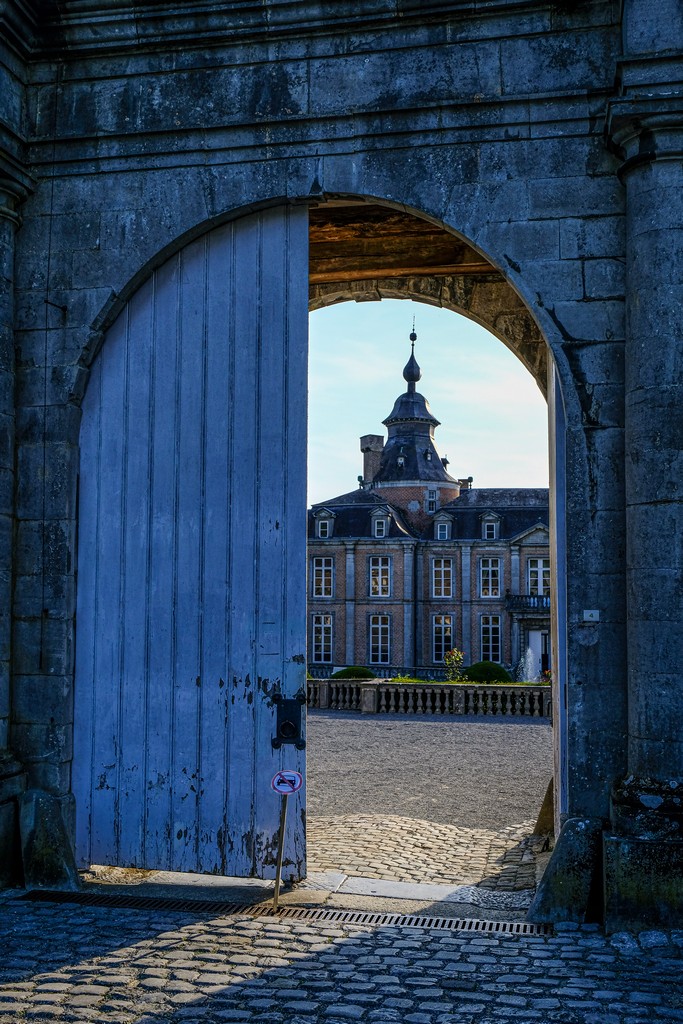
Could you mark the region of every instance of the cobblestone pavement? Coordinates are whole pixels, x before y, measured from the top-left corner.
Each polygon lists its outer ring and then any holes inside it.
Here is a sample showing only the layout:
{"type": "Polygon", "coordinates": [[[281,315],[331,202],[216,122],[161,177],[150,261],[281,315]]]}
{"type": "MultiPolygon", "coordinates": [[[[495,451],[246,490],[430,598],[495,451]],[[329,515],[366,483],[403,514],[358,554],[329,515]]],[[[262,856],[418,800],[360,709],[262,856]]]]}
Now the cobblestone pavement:
{"type": "Polygon", "coordinates": [[[683,1020],[683,933],[646,932],[636,938],[624,933],[605,938],[598,930],[561,928],[554,936],[460,933],[412,927],[344,925],[240,916],[198,918],[186,913],[119,910],[23,903],[11,898],[0,903],[0,1024],[39,1020],[128,1024],[348,1024],[349,1020],[378,1024],[551,1024],[672,1024],[683,1020]]]}
{"type": "MultiPolygon", "coordinates": [[[[549,723],[538,720],[458,719],[439,716],[371,716],[325,712],[308,712],[308,872],[339,872],[348,877],[408,883],[471,886],[499,893],[504,907],[503,893],[526,892],[528,905],[535,888],[539,858],[548,840],[531,835],[552,771],[552,738],[549,723]]],[[[460,897],[470,899],[473,893],[462,892],[460,897]]]]}
{"type": "Polygon", "coordinates": [[[358,815],[316,816],[308,818],[308,870],[312,872],[341,871],[350,876],[438,884],[474,885],[493,890],[530,890],[536,885],[536,855],[547,842],[545,837],[532,837],[533,821],[499,830],[473,829],[389,815],[358,815]]]}

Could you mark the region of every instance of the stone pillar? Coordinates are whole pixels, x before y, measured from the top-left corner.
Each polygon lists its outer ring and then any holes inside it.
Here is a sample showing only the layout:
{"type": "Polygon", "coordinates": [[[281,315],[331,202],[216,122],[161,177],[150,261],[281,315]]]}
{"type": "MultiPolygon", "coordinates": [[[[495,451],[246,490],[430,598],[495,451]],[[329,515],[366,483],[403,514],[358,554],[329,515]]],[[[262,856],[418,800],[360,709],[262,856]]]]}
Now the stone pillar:
{"type": "Polygon", "coordinates": [[[461,550],[461,597],[462,619],[462,636],[457,646],[464,651],[466,664],[471,664],[478,660],[478,650],[472,636],[471,595],[471,545],[463,544],[461,550]]]}
{"type": "Polygon", "coordinates": [[[15,479],[14,412],[15,364],[14,351],[14,234],[20,220],[16,209],[19,197],[9,181],[0,177],[0,750],[7,748],[9,739],[11,630],[12,547],[15,479]]]}
{"type": "Polygon", "coordinates": [[[683,124],[679,132],[664,139],[641,132],[633,139],[634,157],[623,167],[627,193],[628,315],[626,355],[626,409],[627,598],[629,687],[629,769],[635,776],[662,780],[683,779],[683,590],[681,578],[683,555],[683,284],[681,279],[683,246],[683,124]],[[675,159],[655,154],[661,145],[675,152],[675,159]],[[643,144],[653,147],[653,159],[641,159],[643,144]]]}
{"type": "Polygon", "coordinates": [[[414,573],[415,545],[406,543],[403,554],[404,586],[403,594],[404,628],[403,665],[411,669],[415,667],[415,649],[414,626],[415,612],[414,607],[415,589],[414,573]]]}
{"type": "Polygon", "coordinates": [[[627,233],[627,315],[625,408],[625,471],[627,543],[627,645],[629,726],[627,778],[615,785],[612,800],[612,834],[605,837],[606,918],[608,927],[661,925],[679,928],[683,922],[683,729],[683,351],[683,285],[680,280],[683,257],[683,100],[659,96],[654,107],[650,98],[623,98],[611,105],[610,134],[626,158],[620,174],[626,189],[627,233]]]}
{"type": "Polygon", "coordinates": [[[520,572],[520,550],[518,545],[511,545],[510,552],[510,590],[513,595],[522,594],[520,572]]]}
{"type": "Polygon", "coordinates": [[[15,434],[14,411],[15,369],[14,344],[14,235],[20,221],[16,208],[22,196],[12,183],[0,176],[0,887],[15,883],[21,878],[18,847],[18,819],[16,802],[26,787],[26,777],[21,765],[9,751],[11,645],[12,631],[13,523],[15,478],[15,434]]]}
{"type": "Polygon", "coordinates": [[[355,649],[355,568],[356,544],[346,544],[345,557],[345,665],[363,664],[364,658],[358,661],[355,649]]]}

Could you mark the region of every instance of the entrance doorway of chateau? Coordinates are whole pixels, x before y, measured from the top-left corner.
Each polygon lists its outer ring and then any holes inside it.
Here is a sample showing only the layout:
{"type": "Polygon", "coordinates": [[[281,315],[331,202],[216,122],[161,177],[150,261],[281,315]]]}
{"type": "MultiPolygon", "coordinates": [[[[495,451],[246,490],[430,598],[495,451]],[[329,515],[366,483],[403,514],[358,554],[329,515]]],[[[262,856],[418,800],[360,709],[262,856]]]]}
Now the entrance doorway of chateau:
{"type": "MultiPolygon", "coordinates": [[[[305,716],[295,712],[305,699],[306,350],[308,310],[349,298],[407,296],[461,311],[485,325],[516,353],[548,396],[555,473],[563,461],[563,415],[558,383],[545,341],[528,309],[496,266],[442,224],[378,201],[337,196],[309,202],[277,204],[222,223],[180,244],[120,306],[93,361],[83,404],[79,511],[74,776],[78,862],[266,877],[274,873],[279,807],[269,783],[278,768],[305,769],[305,716]],[[283,705],[292,721],[280,734],[283,705]]],[[[563,584],[562,493],[554,486],[554,645],[557,687],[563,677],[563,584]]],[[[295,879],[305,874],[305,790],[295,797],[286,840],[285,875],[295,879]]],[[[555,719],[557,791],[562,807],[565,728],[559,700],[555,719]]]]}

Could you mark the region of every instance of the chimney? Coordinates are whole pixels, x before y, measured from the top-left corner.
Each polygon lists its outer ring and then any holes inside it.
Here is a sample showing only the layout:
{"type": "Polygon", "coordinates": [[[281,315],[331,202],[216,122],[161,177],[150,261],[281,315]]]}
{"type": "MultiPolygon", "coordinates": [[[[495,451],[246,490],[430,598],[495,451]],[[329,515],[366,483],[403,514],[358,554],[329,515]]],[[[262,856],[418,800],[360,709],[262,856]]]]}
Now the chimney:
{"type": "Polygon", "coordinates": [[[384,436],[368,434],[370,435],[363,435],[360,439],[360,449],[363,454],[363,478],[366,485],[370,484],[380,468],[381,455],[384,447],[384,436]]]}

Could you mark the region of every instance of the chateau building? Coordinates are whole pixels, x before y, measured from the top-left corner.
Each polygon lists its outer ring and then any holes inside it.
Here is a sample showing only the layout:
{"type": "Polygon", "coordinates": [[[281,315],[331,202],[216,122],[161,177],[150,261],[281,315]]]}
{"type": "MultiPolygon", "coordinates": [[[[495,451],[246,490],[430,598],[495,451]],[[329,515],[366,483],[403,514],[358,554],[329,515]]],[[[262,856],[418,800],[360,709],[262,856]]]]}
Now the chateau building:
{"type": "Polygon", "coordinates": [[[550,667],[550,579],[548,490],[542,488],[472,488],[472,479],[455,479],[447,473],[448,459],[439,457],[433,438],[438,423],[423,395],[415,390],[422,375],[414,354],[415,333],[411,333],[412,353],[403,373],[407,387],[384,422],[388,436],[366,435],[359,440],[364,460],[359,489],[314,505],[308,512],[308,658],[310,674],[321,676],[346,665],[368,665],[379,675],[418,671],[421,675],[439,677],[444,671],[444,654],[454,646],[464,651],[466,664],[487,659],[533,679],[550,667]]]}

